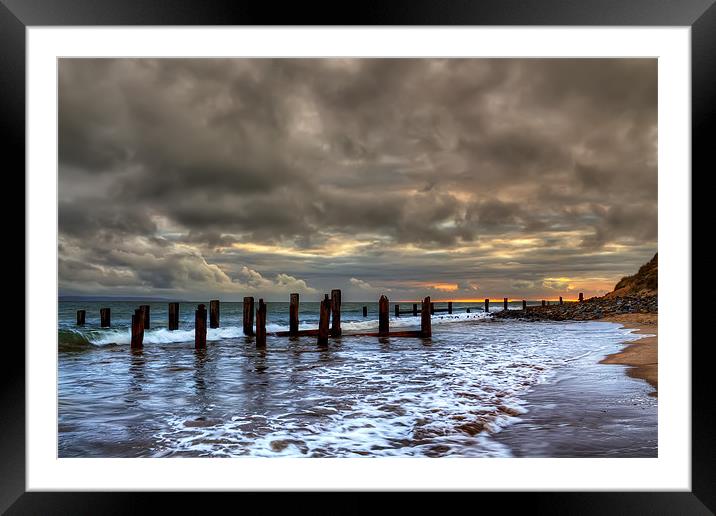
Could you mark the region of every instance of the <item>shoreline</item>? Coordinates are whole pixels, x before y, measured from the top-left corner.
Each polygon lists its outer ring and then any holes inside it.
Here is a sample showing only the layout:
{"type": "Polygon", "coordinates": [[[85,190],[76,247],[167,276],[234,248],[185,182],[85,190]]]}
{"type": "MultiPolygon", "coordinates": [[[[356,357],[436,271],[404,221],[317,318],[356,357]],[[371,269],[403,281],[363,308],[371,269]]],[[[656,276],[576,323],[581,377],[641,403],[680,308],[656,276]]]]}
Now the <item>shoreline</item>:
{"type": "Polygon", "coordinates": [[[599,319],[600,321],[617,323],[626,328],[635,329],[635,334],[645,334],[650,336],[641,338],[635,341],[624,341],[624,347],[621,351],[608,355],[598,363],[603,364],[612,364],[628,366],[626,372],[629,377],[644,380],[655,389],[649,395],[658,398],[658,314],[652,313],[635,313],[633,314],[619,314],[599,319]]]}
{"type": "MultiPolygon", "coordinates": [[[[579,356],[546,382],[537,384],[523,398],[526,412],[517,417],[517,421],[489,436],[507,448],[512,457],[589,458],[634,457],[649,458],[658,457],[658,399],[654,392],[655,386],[645,380],[643,372],[630,365],[640,362],[630,355],[631,350],[650,347],[656,352],[656,343],[643,345],[648,337],[633,341],[612,341],[609,347],[579,356]],[[629,367],[603,367],[605,362],[629,367]]],[[[656,314],[620,314],[615,317],[570,322],[611,322],[637,330],[641,333],[655,334],[656,314]]],[[[616,331],[614,326],[607,331],[616,331]]]]}

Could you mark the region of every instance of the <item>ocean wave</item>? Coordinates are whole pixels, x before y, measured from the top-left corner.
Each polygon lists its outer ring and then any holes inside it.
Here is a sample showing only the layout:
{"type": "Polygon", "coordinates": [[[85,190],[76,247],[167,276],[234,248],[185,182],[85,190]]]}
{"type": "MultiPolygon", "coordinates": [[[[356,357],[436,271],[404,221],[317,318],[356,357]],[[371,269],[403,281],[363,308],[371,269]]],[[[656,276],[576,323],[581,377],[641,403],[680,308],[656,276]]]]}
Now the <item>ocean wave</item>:
{"type": "MultiPolygon", "coordinates": [[[[92,330],[63,329],[58,331],[58,341],[61,349],[70,349],[75,346],[79,349],[112,345],[118,345],[131,344],[131,334],[130,329],[118,329],[92,330]]],[[[178,330],[171,331],[166,328],[145,329],[143,344],[164,344],[189,342],[194,340],[194,329],[178,330]]],[[[240,337],[243,333],[241,328],[230,326],[216,329],[207,329],[207,341],[215,341],[240,337]]]]}
{"type": "MultiPolygon", "coordinates": [[[[65,351],[88,349],[110,345],[129,345],[131,340],[130,328],[89,329],[69,328],[58,330],[58,337],[59,349],[65,351]]],[[[191,342],[194,340],[194,329],[180,329],[171,331],[163,327],[145,330],[143,344],[165,344],[191,342]]],[[[432,325],[438,325],[484,319],[490,317],[482,312],[471,314],[449,314],[436,315],[432,317],[432,325]]],[[[216,341],[243,337],[243,329],[238,326],[228,326],[215,329],[207,328],[207,341],[216,341]]],[[[352,321],[342,322],[341,327],[346,332],[378,329],[378,319],[370,319],[362,321],[352,321]]],[[[420,317],[409,317],[391,318],[390,323],[391,328],[420,327],[420,317]]],[[[268,334],[289,330],[288,325],[268,322],[266,328],[268,334]]],[[[304,330],[315,328],[316,322],[309,322],[300,324],[299,329],[304,330]]]]}

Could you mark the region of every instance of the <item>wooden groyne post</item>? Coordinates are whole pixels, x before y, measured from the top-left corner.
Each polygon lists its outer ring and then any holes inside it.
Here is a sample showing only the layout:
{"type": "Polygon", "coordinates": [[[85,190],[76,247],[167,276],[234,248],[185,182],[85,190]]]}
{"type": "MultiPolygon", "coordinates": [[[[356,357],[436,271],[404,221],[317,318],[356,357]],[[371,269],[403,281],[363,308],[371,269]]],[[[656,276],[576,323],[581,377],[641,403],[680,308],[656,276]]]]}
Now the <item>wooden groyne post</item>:
{"type": "Polygon", "coordinates": [[[400,315],[400,309],[399,304],[395,304],[394,307],[394,313],[396,318],[398,318],[400,315]]]}
{"type": "Polygon", "coordinates": [[[263,300],[264,299],[259,299],[258,303],[258,307],[256,311],[256,329],[255,333],[256,337],[256,347],[262,349],[266,347],[266,305],[263,300]]]}
{"type": "Polygon", "coordinates": [[[431,317],[430,310],[431,302],[429,296],[424,298],[422,302],[421,313],[421,337],[428,338],[432,336],[431,329],[431,317]]]}
{"type": "Polygon", "coordinates": [[[527,309],[527,302],[526,300],[522,300],[522,309],[525,310],[527,309]]]}
{"type": "Polygon", "coordinates": [[[381,295],[379,302],[379,334],[387,336],[389,332],[389,300],[385,295],[381,295]]]}
{"type": "Polygon", "coordinates": [[[168,330],[178,330],[179,326],[179,302],[172,302],[168,304],[168,330]]]}
{"type": "Polygon", "coordinates": [[[210,328],[220,328],[220,300],[210,300],[210,328]]]}
{"type": "Polygon", "coordinates": [[[413,316],[417,316],[418,312],[417,305],[417,303],[413,303],[412,314],[413,316]]]}
{"type": "Polygon", "coordinates": [[[329,326],[329,322],[331,310],[331,301],[326,293],[324,300],[320,303],[319,324],[317,338],[317,345],[325,348],[328,344],[329,326]]]}
{"type": "Polygon", "coordinates": [[[543,307],[546,306],[546,302],[547,301],[543,300],[542,299],[541,304],[543,307]]]}
{"type": "Polygon", "coordinates": [[[449,301],[448,304],[448,314],[452,314],[453,312],[453,305],[452,301],[449,301]]]}
{"type": "Polygon", "coordinates": [[[580,292],[579,295],[579,301],[580,303],[583,302],[584,298],[584,296],[582,292],[580,292]]]}
{"type": "Polygon", "coordinates": [[[362,311],[363,313],[363,317],[367,317],[368,309],[367,311],[367,306],[363,306],[362,311]]]}
{"type": "Polygon", "coordinates": [[[84,326],[85,324],[86,311],[84,310],[77,310],[77,317],[76,321],[77,326],[84,326]]]}
{"type": "Polygon", "coordinates": [[[330,306],[331,310],[331,324],[330,335],[333,337],[340,337],[342,333],[341,326],[341,289],[333,289],[331,292],[330,306]]]}
{"type": "Polygon", "coordinates": [[[140,309],[142,313],[143,324],[144,329],[150,329],[150,305],[140,305],[140,309]]]}
{"type": "Polygon", "coordinates": [[[503,310],[508,310],[508,299],[506,296],[503,300],[503,310]]]}
{"type": "Polygon", "coordinates": [[[111,326],[111,313],[110,308],[100,308],[100,323],[102,328],[107,328],[111,326]]]}
{"type": "Polygon", "coordinates": [[[559,298],[559,305],[563,305],[563,299],[561,295],[559,298]]]}
{"type": "Polygon", "coordinates": [[[131,317],[131,338],[130,349],[139,349],[143,348],[144,324],[144,318],[143,311],[141,308],[135,309],[135,313],[131,317]]]}
{"type": "Polygon", "coordinates": [[[489,300],[487,297],[484,302],[484,311],[487,313],[489,313],[489,300]]]}
{"type": "Polygon", "coordinates": [[[195,349],[206,349],[207,320],[207,312],[205,304],[199,304],[197,309],[195,312],[195,349]]]}
{"type": "Polygon", "coordinates": [[[299,326],[299,294],[297,293],[290,294],[289,313],[289,334],[294,336],[297,334],[299,326]]]}
{"type": "Polygon", "coordinates": [[[243,334],[249,336],[254,335],[253,327],[254,321],[254,299],[251,295],[243,298],[243,334]]]}

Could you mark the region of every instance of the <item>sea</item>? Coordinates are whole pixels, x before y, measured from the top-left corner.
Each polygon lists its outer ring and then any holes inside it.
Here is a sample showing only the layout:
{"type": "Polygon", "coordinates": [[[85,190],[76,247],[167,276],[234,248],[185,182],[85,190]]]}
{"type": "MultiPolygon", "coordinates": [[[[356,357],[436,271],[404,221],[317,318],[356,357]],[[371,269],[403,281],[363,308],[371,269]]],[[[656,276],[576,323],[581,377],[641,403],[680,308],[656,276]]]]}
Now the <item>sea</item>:
{"type": "MultiPolygon", "coordinates": [[[[93,301],[60,301],[58,312],[58,457],[521,457],[526,456],[657,457],[657,401],[650,386],[625,374],[625,366],[598,364],[605,355],[621,350],[626,342],[643,337],[618,324],[606,322],[532,322],[492,318],[481,303],[453,302],[453,313],[438,312],[432,316],[432,338],[353,337],[349,333],[378,330],[377,303],[342,303],[341,311],[343,337],[331,339],[327,348],[317,346],[316,337],[278,337],[270,333],[288,330],[288,303],[267,302],[267,349],[257,349],[253,338],[242,334],[242,302],[221,302],[219,328],[208,329],[206,350],[194,349],[194,312],[199,302],[181,302],[179,330],[167,330],[167,302],[93,301]],[[145,330],[143,350],[130,350],[130,317],[140,304],[150,304],[150,328],[145,330]],[[100,328],[99,308],[111,309],[111,328],[100,328]],[[86,309],[86,324],[76,326],[76,311],[86,309]]],[[[319,302],[300,302],[300,329],[317,328],[319,302]]],[[[390,329],[419,329],[421,318],[406,314],[396,317],[390,304],[390,329]]],[[[490,311],[503,310],[502,302],[491,304],[490,311]]],[[[510,303],[508,309],[520,310],[522,303],[510,303]]],[[[413,303],[405,303],[400,310],[410,310],[413,303]]]]}

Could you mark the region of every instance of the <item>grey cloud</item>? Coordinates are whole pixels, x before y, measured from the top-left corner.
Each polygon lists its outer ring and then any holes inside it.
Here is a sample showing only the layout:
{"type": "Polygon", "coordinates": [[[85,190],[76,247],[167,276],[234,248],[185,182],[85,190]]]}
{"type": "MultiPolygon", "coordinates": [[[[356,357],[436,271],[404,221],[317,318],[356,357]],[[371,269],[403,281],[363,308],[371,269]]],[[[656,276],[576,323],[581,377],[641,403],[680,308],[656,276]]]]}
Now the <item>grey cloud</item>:
{"type": "Polygon", "coordinates": [[[242,285],[239,272],[245,266],[274,281],[281,273],[326,289],[329,282],[358,278],[378,287],[427,278],[490,289],[524,280],[536,288],[560,270],[582,275],[625,274],[653,253],[656,243],[656,60],[650,59],[145,59],[62,59],[59,66],[59,213],[61,280],[69,289],[96,276],[95,287],[115,288],[125,279],[127,288],[199,289],[201,284],[217,286],[216,269],[227,275],[220,280],[242,285]],[[146,261],[107,252],[124,241],[135,241],[157,250],[156,260],[146,261]],[[231,244],[257,244],[301,250],[288,254],[234,249],[231,244]],[[326,246],[352,240],[362,245],[346,255],[326,253],[326,246]],[[627,250],[607,264],[597,251],[615,243],[627,250]],[[88,250],[84,272],[69,250],[80,244],[88,250]],[[509,237],[535,243],[500,251],[509,237]],[[518,258],[508,272],[497,253],[518,258]]]}

